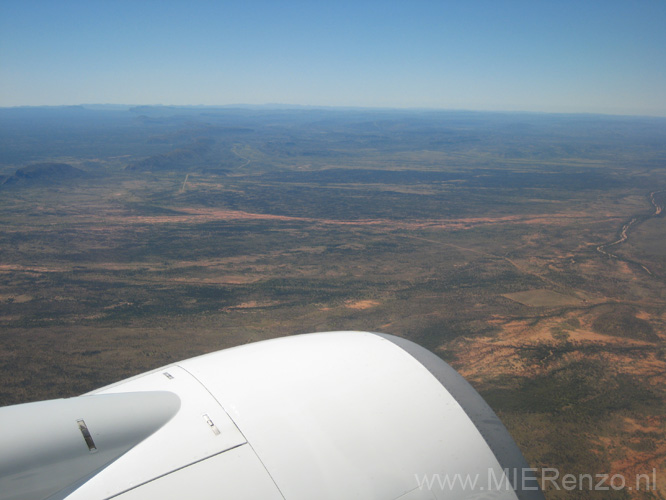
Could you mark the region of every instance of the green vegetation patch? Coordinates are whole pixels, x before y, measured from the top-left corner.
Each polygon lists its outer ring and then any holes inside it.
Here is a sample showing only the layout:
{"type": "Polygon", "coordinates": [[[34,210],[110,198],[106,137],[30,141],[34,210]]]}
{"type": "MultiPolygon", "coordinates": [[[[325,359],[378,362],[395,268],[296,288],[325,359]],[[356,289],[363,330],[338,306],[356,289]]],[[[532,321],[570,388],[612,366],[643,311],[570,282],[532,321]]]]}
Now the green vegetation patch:
{"type": "Polygon", "coordinates": [[[490,388],[481,393],[494,410],[511,412],[559,414],[576,419],[591,417],[602,417],[619,410],[639,410],[651,405],[659,404],[660,398],[654,392],[633,375],[613,372],[602,360],[573,361],[551,372],[531,378],[525,378],[515,387],[490,388]]]}
{"type": "Polygon", "coordinates": [[[592,323],[592,327],[595,332],[606,335],[650,341],[657,341],[658,337],[655,332],[651,324],[646,320],[636,317],[636,310],[632,307],[621,305],[617,305],[606,311],[601,313],[592,323]]]}

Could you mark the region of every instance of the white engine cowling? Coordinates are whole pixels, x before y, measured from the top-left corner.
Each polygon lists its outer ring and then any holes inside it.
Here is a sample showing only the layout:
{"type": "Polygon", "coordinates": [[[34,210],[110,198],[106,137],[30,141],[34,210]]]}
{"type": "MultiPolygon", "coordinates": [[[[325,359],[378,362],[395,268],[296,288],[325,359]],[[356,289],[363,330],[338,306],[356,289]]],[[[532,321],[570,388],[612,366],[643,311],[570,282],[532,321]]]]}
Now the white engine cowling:
{"type": "Polygon", "coordinates": [[[503,424],[473,388],[443,360],[410,341],[390,335],[361,332],[330,332],[285,337],[224,350],[169,365],[78,397],[0,408],[0,499],[92,500],[114,498],[121,500],[152,499],[354,500],[497,499],[544,499],[533,475],[503,424]]]}

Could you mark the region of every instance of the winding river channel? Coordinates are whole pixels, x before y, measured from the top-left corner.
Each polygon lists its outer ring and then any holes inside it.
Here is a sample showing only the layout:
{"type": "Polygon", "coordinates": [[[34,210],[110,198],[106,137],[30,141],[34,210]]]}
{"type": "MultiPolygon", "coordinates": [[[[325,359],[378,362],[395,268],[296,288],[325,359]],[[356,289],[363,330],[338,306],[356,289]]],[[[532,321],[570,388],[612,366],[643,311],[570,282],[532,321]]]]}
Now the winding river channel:
{"type": "Polygon", "coordinates": [[[647,220],[653,217],[659,216],[662,212],[664,208],[663,204],[656,199],[656,195],[666,192],[666,190],[660,190],[649,193],[649,199],[654,209],[653,213],[649,215],[641,214],[633,216],[630,220],[623,225],[620,231],[618,239],[614,241],[597,246],[596,250],[604,256],[638,265],[646,271],[649,275],[653,275],[652,271],[642,264],[625,258],[620,257],[609,250],[611,248],[619,245],[625,242],[629,237],[629,233],[631,229],[636,227],[647,220]]]}

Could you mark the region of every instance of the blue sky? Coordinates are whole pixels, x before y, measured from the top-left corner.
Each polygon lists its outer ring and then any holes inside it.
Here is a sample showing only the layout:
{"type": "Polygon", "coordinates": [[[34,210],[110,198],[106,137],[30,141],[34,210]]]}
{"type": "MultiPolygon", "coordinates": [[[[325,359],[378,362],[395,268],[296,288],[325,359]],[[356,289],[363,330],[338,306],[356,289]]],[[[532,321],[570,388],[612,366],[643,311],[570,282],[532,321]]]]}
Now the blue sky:
{"type": "Polygon", "coordinates": [[[140,104],[207,104],[211,105],[280,103],[308,105],[604,113],[666,116],[666,0],[569,0],[349,1],[277,1],[26,0],[0,0],[0,106],[99,103],[140,104]]]}

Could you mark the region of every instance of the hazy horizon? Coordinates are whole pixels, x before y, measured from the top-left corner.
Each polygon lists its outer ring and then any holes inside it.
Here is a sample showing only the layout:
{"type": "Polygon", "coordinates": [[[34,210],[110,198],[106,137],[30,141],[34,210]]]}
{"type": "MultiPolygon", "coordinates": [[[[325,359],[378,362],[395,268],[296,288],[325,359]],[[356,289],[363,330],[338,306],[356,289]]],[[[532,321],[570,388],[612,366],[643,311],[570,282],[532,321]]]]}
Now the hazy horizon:
{"type": "Polygon", "coordinates": [[[458,113],[512,115],[535,115],[588,116],[628,118],[645,118],[661,120],[666,119],[666,115],[658,115],[626,113],[574,111],[570,112],[561,111],[483,109],[417,107],[363,106],[269,103],[250,104],[246,103],[214,104],[166,104],[158,103],[154,104],[136,103],[91,103],[27,105],[0,106],[2,110],[36,109],[81,108],[97,111],[129,111],[133,108],[168,108],[176,110],[181,109],[220,109],[294,111],[303,110],[379,112],[396,113],[458,113]]]}

